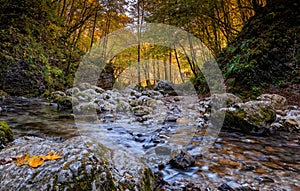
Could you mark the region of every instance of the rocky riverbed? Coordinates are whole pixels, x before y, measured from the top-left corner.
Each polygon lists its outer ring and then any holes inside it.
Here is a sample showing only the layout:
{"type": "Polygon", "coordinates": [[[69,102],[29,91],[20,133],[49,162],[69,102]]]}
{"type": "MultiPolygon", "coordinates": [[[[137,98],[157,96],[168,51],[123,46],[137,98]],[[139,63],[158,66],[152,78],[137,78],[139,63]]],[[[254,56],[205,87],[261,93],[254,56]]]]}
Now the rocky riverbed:
{"type": "Polygon", "coordinates": [[[194,95],[177,96],[167,85],[168,94],[163,93],[167,82],[163,82],[154,90],[136,90],[132,88],[128,88],[122,91],[106,90],[86,84],[70,89],[65,92],[55,92],[47,99],[4,98],[1,103],[0,121],[5,121],[10,125],[14,133],[15,141],[8,144],[0,153],[0,158],[7,160],[12,156],[24,155],[28,152],[32,155],[45,154],[52,149],[62,150],[62,158],[57,161],[49,161],[37,168],[25,167],[17,167],[13,162],[1,166],[1,190],[29,188],[36,190],[40,188],[45,190],[50,189],[62,190],[66,188],[73,189],[84,185],[89,190],[100,188],[102,183],[106,190],[217,190],[296,190],[300,188],[300,181],[298,177],[300,169],[299,136],[299,130],[300,112],[297,106],[288,106],[284,97],[277,95],[263,94],[255,100],[243,103],[241,99],[231,94],[214,95],[208,98],[200,99],[194,95]],[[212,119],[213,106],[218,104],[222,99],[225,104],[215,112],[217,117],[219,112],[225,117],[224,126],[218,136],[207,135],[208,130],[213,128],[212,119]],[[204,151],[205,141],[209,140],[210,145],[204,151]]]}

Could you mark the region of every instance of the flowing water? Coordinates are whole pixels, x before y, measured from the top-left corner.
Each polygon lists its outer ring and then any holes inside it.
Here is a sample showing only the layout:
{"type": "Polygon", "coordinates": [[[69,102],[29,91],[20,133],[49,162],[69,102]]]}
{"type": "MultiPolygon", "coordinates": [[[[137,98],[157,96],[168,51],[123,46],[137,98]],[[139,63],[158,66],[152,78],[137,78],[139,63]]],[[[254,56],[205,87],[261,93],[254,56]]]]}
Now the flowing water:
{"type": "Polygon", "coordinates": [[[0,113],[0,121],[6,121],[12,128],[16,138],[24,136],[36,136],[57,141],[62,141],[73,136],[86,135],[94,138],[110,148],[124,150],[131,154],[143,158],[153,170],[162,174],[165,184],[176,185],[179,187],[187,182],[192,182],[204,189],[209,187],[215,188],[224,183],[234,188],[242,185],[246,185],[259,190],[300,190],[300,137],[296,134],[282,133],[275,135],[262,137],[247,135],[236,132],[222,131],[211,148],[204,153],[197,153],[202,140],[203,133],[203,129],[199,129],[189,122],[182,123],[170,122],[162,123],[155,119],[144,120],[143,122],[134,120],[134,116],[129,116],[126,113],[117,115],[109,113],[99,115],[99,121],[96,123],[85,124],[75,123],[68,113],[58,112],[55,104],[51,104],[42,99],[8,98],[0,102],[0,106],[2,110],[0,113]],[[196,159],[196,165],[185,170],[180,170],[172,168],[167,162],[175,151],[181,148],[186,148],[196,159]],[[183,140],[181,135],[184,130],[184,136],[189,138],[183,140]]]}

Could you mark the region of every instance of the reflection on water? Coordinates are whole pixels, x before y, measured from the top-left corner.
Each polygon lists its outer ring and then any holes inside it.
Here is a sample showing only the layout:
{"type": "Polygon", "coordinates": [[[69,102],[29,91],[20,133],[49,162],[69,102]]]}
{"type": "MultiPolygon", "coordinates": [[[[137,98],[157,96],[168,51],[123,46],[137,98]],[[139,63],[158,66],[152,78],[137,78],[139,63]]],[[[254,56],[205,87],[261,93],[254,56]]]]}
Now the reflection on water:
{"type": "MultiPolygon", "coordinates": [[[[12,128],[16,137],[31,135],[49,139],[62,140],[82,134],[87,135],[104,144],[109,148],[125,150],[134,155],[142,157],[154,171],[158,171],[158,165],[167,161],[174,150],[183,147],[193,155],[201,143],[203,132],[198,129],[192,131],[187,135],[191,141],[187,144],[179,146],[175,144],[178,137],[178,143],[183,136],[176,136],[183,132],[177,129],[185,128],[185,124],[171,122],[169,123],[159,123],[154,120],[143,124],[139,122],[132,120],[132,116],[120,115],[113,116],[106,114],[100,115],[99,123],[95,124],[79,124],[75,125],[73,119],[68,119],[68,113],[57,112],[57,108],[48,103],[46,100],[40,99],[13,98],[0,101],[0,106],[3,110],[0,113],[0,120],[6,121],[12,128]]],[[[300,137],[296,134],[283,133],[269,137],[261,137],[246,135],[234,132],[220,132],[219,137],[213,146],[208,152],[195,156],[196,160],[196,165],[186,170],[177,170],[172,168],[167,164],[160,171],[163,174],[164,180],[170,183],[175,182],[182,182],[189,181],[200,185],[204,188],[211,187],[215,188],[224,182],[232,186],[237,185],[248,185],[261,190],[300,190],[300,178],[299,174],[300,170],[300,137]]]]}
{"type": "Polygon", "coordinates": [[[57,108],[46,102],[46,100],[34,98],[35,99],[19,98],[6,98],[0,102],[0,107],[2,108],[2,112],[0,112],[0,120],[6,121],[10,125],[14,132],[15,138],[22,136],[36,136],[44,138],[60,138],[64,139],[79,135],[76,128],[74,128],[74,121],[69,119],[62,119],[68,117],[68,113],[61,113],[57,112],[57,108]]]}

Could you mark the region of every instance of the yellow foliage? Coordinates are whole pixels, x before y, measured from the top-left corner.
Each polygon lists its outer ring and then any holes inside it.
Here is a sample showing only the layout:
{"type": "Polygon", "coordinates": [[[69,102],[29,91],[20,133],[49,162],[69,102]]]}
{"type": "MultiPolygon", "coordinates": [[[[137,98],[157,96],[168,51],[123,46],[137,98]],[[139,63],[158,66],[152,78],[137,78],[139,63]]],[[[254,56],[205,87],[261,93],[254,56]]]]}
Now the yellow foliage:
{"type": "Polygon", "coordinates": [[[26,154],[25,156],[21,157],[17,157],[17,164],[15,165],[20,166],[21,166],[25,164],[28,164],[28,160],[30,156],[30,154],[26,154]]]}
{"type": "Polygon", "coordinates": [[[27,155],[17,157],[16,166],[28,165],[35,168],[43,164],[45,161],[50,160],[55,160],[61,158],[60,156],[62,151],[56,154],[54,151],[50,151],[47,156],[34,156],[30,157],[30,154],[25,154],[27,155]]]}
{"type": "Polygon", "coordinates": [[[33,156],[29,158],[28,161],[28,165],[32,167],[37,167],[44,163],[44,161],[45,161],[43,157],[39,156],[33,156]]]}

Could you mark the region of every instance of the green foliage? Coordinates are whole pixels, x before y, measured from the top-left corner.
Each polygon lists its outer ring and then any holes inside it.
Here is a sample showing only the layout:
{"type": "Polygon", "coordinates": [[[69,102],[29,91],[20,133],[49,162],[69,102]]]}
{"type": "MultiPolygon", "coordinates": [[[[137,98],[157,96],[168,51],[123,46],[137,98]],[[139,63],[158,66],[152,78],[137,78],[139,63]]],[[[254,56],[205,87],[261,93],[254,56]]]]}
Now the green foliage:
{"type": "MultiPolygon", "coordinates": [[[[299,49],[299,45],[295,42],[298,42],[300,38],[299,33],[299,24],[291,23],[291,19],[298,20],[299,15],[292,5],[286,4],[279,5],[284,7],[284,9],[277,10],[275,15],[277,7],[276,3],[272,4],[269,4],[253,17],[249,21],[244,27],[243,30],[231,44],[219,54],[217,60],[224,74],[228,91],[238,94],[245,98],[254,97],[267,90],[272,85],[276,86],[292,80],[298,75],[292,71],[300,69],[298,65],[299,61],[295,55],[296,50],[299,49]],[[267,17],[263,15],[272,15],[267,17]]],[[[279,4],[284,2],[276,2],[279,4]]]]}
{"type": "MultiPolygon", "coordinates": [[[[65,64],[64,59],[69,58],[69,51],[66,50],[65,42],[60,39],[64,29],[58,25],[60,18],[56,17],[53,9],[47,0],[16,1],[0,0],[0,3],[3,5],[0,28],[0,39],[4,42],[0,44],[0,60],[2,64],[0,72],[0,87],[6,90],[9,94],[14,95],[36,96],[42,94],[45,90],[52,91],[55,89],[62,89],[71,85],[72,80],[67,79],[72,77],[72,75],[68,76],[64,75],[65,64]],[[21,78],[22,82],[16,80],[21,78]]],[[[77,63],[82,52],[74,51],[74,55],[70,58],[76,57],[77,63]]]]}

